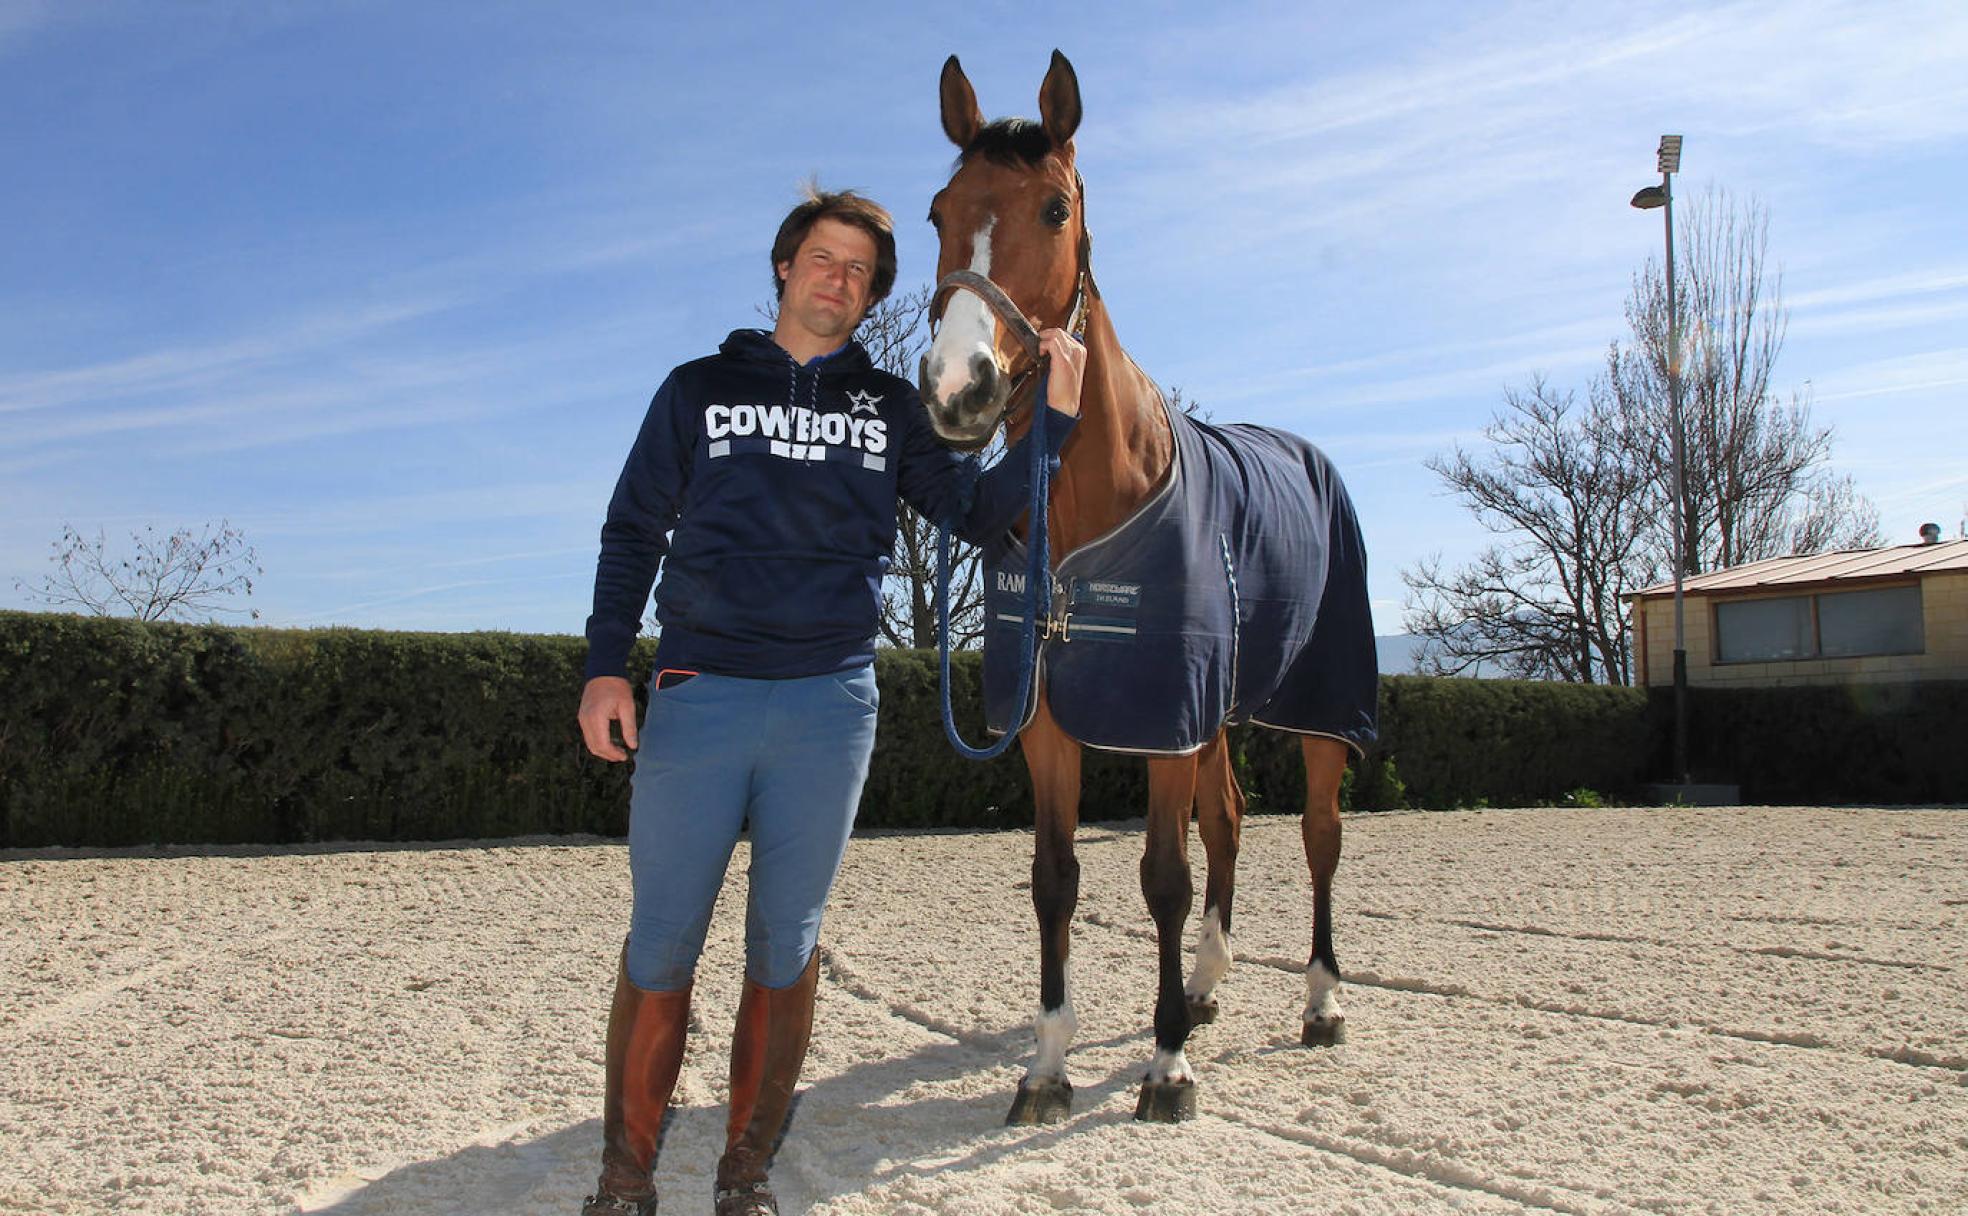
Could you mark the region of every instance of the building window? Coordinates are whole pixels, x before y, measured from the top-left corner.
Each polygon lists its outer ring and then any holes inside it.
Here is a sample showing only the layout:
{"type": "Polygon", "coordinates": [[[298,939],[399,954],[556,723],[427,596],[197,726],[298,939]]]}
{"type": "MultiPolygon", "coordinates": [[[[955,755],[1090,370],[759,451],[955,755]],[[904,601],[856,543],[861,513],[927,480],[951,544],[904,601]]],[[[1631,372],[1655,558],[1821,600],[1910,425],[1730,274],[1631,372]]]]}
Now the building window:
{"type": "Polygon", "coordinates": [[[1812,657],[1815,650],[1811,617],[1811,596],[1745,600],[1716,604],[1718,662],[1777,661],[1812,657]]]}
{"type": "Polygon", "coordinates": [[[1820,653],[1827,657],[1874,655],[1917,654],[1925,651],[1921,595],[1918,585],[1820,595],[1816,597],[1820,653]]]}
{"type": "Polygon", "coordinates": [[[1756,662],[1924,653],[1923,609],[1918,585],[1806,595],[1738,600],[1715,604],[1717,663],[1756,662]]]}

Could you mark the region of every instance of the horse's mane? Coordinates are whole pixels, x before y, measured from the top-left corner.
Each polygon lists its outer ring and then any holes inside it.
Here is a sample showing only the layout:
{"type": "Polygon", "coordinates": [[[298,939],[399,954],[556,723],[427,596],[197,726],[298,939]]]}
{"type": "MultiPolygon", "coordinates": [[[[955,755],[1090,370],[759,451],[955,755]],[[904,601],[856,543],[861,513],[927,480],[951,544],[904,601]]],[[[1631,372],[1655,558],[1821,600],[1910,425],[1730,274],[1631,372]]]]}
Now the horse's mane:
{"type": "Polygon", "coordinates": [[[993,121],[983,127],[958,156],[960,164],[975,155],[980,155],[991,161],[1013,167],[1036,167],[1054,150],[1054,146],[1041,123],[1021,118],[1007,118],[993,121]]]}

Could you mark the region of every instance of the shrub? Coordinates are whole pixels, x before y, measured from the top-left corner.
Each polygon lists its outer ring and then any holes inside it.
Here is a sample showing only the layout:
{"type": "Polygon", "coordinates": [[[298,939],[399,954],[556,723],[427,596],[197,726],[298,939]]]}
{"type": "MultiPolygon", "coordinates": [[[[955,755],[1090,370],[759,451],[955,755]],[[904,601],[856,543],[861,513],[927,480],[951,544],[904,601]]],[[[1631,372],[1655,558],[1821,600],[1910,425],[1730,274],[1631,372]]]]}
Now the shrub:
{"type": "MultiPolygon", "coordinates": [[[[1697,778],[1738,783],[1746,801],[1771,803],[1879,803],[1958,802],[1968,798],[1968,751],[1959,744],[1963,721],[1968,721],[1968,681],[1929,681],[1915,683],[1689,690],[1689,763],[1697,778]]],[[[1666,772],[1672,716],[1672,689],[1655,689],[1652,703],[1661,741],[1656,771],[1666,772]]]]}
{"type": "MultiPolygon", "coordinates": [[[[575,724],[585,646],[578,637],[185,626],[43,614],[0,613],[0,847],[453,838],[579,832],[619,835],[626,829],[628,768],[588,757],[575,724]]],[[[1381,681],[1381,738],[1347,774],[1341,792],[1348,810],[1553,803],[1595,805],[1665,771],[1672,696],[1627,689],[1526,682],[1390,677],[1381,681]]],[[[1751,800],[1958,801],[1968,789],[1968,751],[1953,742],[1968,711],[1968,683],[1693,692],[1691,737],[1697,771],[1738,781],[1751,800]]],[[[934,652],[881,651],[875,664],[882,697],[878,737],[859,822],[864,827],[1011,827],[1031,824],[1034,813],[1024,765],[1014,752],[984,765],[958,760],[943,740],[934,652]]],[[[1230,732],[1231,757],[1255,813],[1298,813],[1304,801],[1301,750],[1295,737],[1244,726],[1230,732]]],[[[1147,802],[1144,767],[1137,758],[1088,752],[1083,759],[1082,820],[1139,817],[1147,802]]],[[[957,723],[971,742],[983,741],[979,655],[965,652],[953,660],[957,723]]],[[[641,699],[654,651],[646,640],[633,651],[630,674],[641,699]]]]}
{"type": "MultiPolygon", "coordinates": [[[[0,613],[0,845],[291,842],[337,839],[428,839],[473,835],[624,830],[626,773],[586,758],[571,711],[579,692],[583,651],[580,639],[497,634],[440,635],[339,630],[295,631],[159,624],[40,614],[0,613]]],[[[646,672],[649,649],[637,654],[646,672]]]]}
{"type": "Polygon", "coordinates": [[[1646,693],[1636,689],[1548,682],[1391,676],[1381,679],[1381,739],[1368,758],[1386,754],[1398,762],[1408,797],[1424,808],[1449,808],[1486,800],[1493,805],[1531,805],[1550,802],[1581,786],[1620,794],[1633,789],[1649,774],[1661,728],[1649,713],[1646,693]]]}

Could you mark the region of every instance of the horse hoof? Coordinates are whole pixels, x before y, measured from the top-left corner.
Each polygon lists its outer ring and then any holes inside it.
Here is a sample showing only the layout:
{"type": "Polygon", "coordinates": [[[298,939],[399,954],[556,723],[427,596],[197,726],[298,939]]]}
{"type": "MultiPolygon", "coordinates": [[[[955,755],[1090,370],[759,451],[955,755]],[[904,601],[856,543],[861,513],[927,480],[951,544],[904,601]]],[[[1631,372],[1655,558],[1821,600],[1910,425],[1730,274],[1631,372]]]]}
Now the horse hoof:
{"type": "Polygon", "coordinates": [[[1006,1118],[1007,1126],[1052,1124],[1063,1121],[1070,1115],[1073,1089],[1069,1081],[1056,1081],[1030,1083],[1021,1079],[1012,1107],[1006,1118]]]}
{"type": "Polygon", "coordinates": [[[1301,1042],[1303,1046],[1314,1047],[1333,1046],[1344,1042],[1346,1037],[1344,1018],[1337,1017],[1319,1021],[1307,1021],[1303,1023],[1301,1042]]]}
{"type": "Polygon", "coordinates": [[[1218,1002],[1212,998],[1199,1001],[1188,1002],[1188,1012],[1192,1028],[1213,1023],[1218,1020],[1219,1012],[1218,1002]]]}
{"type": "Polygon", "coordinates": [[[1192,1080],[1153,1082],[1144,1080],[1138,1100],[1135,1115],[1137,1121],[1175,1123],[1195,1118],[1197,1111],[1196,1086],[1192,1080]]]}

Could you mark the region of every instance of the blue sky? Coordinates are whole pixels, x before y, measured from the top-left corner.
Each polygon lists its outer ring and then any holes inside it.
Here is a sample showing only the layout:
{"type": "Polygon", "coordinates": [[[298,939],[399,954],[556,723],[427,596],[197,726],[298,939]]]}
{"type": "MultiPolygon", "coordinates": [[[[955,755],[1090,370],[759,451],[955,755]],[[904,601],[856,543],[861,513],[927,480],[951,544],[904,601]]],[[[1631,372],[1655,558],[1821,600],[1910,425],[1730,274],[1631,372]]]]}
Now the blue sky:
{"type": "Polygon", "coordinates": [[[1284,425],[1321,443],[1348,476],[1368,533],[1378,630],[1399,632],[1402,568],[1435,551],[1455,562],[1487,540],[1421,463],[1476,436],[1504,391],[1538,373],[1581,389],[1617,336],[1631,275],[1662,246],[1659,213],[1629,209],[1663,131],[1686,136],[1682,198],[1711,185],[1763,201],[1792,319],[1776,383],[1804,390],[1895,542],[1932,518],[1952,534],[1968,509],[1968,72],[1968,5],[1942,3],[1084,6],[699,6],[464,3],[0,3],[0,607],[28,606],[13,580],[38,578],[63,523],[110,534],[228,519],[256,546],[265,570],[252,601],[268,624],[579,632],[588,606],[600,513],[649,396],[669,366],[705,352],[767,299],[769,237],[806,176],[872,193],[898,215],[903,288],[931,274],[934,248],[923,215],[954,154],[937,125],[936,78],[946,55],[960,53],[987,115],[1029,114],[1052,47],[1074,59],[1086,107],[1078,140],[1099,279],[1122,339],[1143,367],[1225,419],[1284,425]]]}

